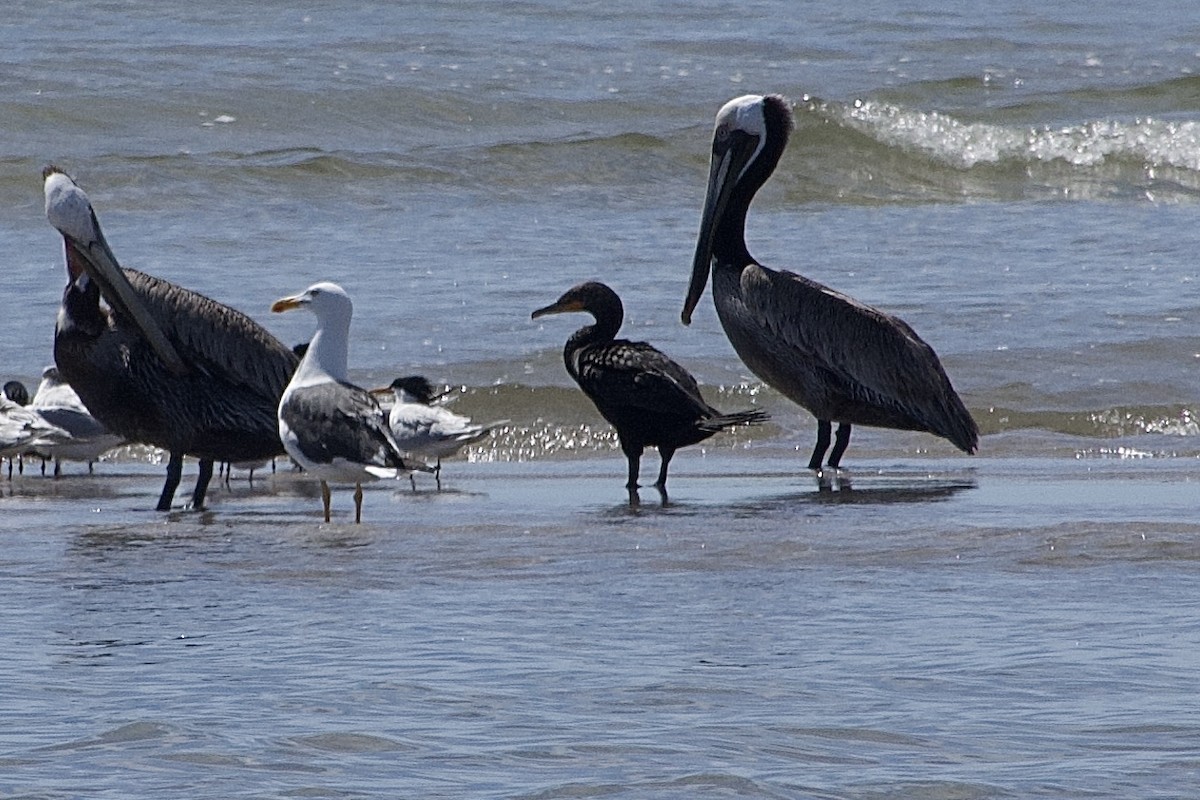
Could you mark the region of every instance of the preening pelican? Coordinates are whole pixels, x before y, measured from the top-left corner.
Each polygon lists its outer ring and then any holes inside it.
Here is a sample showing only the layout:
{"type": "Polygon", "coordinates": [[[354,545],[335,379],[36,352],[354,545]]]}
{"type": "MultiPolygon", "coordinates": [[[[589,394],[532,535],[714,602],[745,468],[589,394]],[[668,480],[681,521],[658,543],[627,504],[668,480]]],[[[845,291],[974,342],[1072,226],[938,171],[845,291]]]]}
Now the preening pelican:
{"type": "Polygon", "coordinates": [[[754,195],[774,171],[794,125],[791,110],[783,97],[748,95],[731,100],[717,114],[708,184],[691,279],[681,319],[687,325],[712,272],[714,304],[726,335],[745,364],[765,382],[812,413],[818,420],[818,439],[808,467],[818,471],[829,444],[833,421],[840,423],[827,466],[837,469],[855,424],[928,432],[945,438],[967,453],[976,451],[978,428],[953,388],[934,351],[905,322],[795,273],[769,269],[757,263],[747,250],[744,235],[746,215],[754,195]]]}
{"type": "Polygon", "coordinates": [[[73,387],[89,411],[111,432],[127,440],[160,447],[169,452],[167,475],[156,509],[168,511],[181,476],[183,455],[199,457],[201,463],[191,505],[202,508],[214,461],[263,460],[282,453],[275,416],[279,400],[297,362],[296,356],[248,316],[195,292],[120,265],[107,244],[87,195],[63,172],[52,165],[43,171],[47,218],[64,238],[68,276],[56,327],[54,353],[62,378],[73,387]]]}
{"type": "Polygon", "coordinates": [[[597,322],[578,330],[570,336],[562,352],[567,370],[605,419],[616,429],[621,447],[628,460],[628,490],[637,490],[640,459],[646,445],[657,447],[662,462],[655,486],[665,492],[668,466],[677,448],[703,441],[721,429],[740,424],[755,424],[768,418],[760,409],[724,414],[706,403],[694,378],[685,369],[648,343],[615,338],[623,321],[623,306],[618,295],[604,283],[584,282],[567,291],[555,303],[532,312],[532,318],[575,311],[590,313],[597,322]]]}
{"type": "Polygon", "coordinates": [[[441,458],[455,455],[464,447],[485,438],[498,423],[487,425],[474,424],[468,417],[456,413],[445,407],[433,405],[435,398],[432,387],[424,376],[415,375],[397,378],[386,388],[372,390],[372,395],[389,394],[394,398],[390,409],[386,409],[391,432],[402,451],[418,457],[436,459],[434,473],[438,489],[441,488],[440,480],[441,458]]]}
{"type": "Polygon", "coordinates": [[[317,316],[317,330],[282,397],[277,414],[278,433],[288,454],[305,470],[320,479],[325,521],[330,522],[331,496],[328,482],[355,483],[355,523],[361,522],[362,481],[385,477],[394,478],[412,469],[389,430],[386,416],[370,392],[347,381],[348,339],[352,313],[352,300],[340,286],[325,281],[311,286],[302,293],[275,301],[271,308],[274,313],[305,307],[317,316]]]}

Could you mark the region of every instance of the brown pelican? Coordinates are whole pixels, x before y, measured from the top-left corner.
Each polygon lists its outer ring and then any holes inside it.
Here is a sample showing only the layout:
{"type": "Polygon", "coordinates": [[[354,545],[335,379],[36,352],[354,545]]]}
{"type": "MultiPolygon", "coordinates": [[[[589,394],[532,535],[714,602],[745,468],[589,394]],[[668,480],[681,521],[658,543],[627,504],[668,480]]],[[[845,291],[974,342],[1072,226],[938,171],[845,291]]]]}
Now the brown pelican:
{"type": "Polygon", "coordinates": [[[434,405],[435,396],[429,381],[421,375],[396,378],[387,388],[372,390],[372,394],[389,393],[394,399],[387,413],[390,430],[402,451],[423,458],[435,458],[434,475],[440,490],[441,458],[455,455],[464,447],[485,438],[498,423],[487,425],[474,424],[468,417],[456,413],[445,407],[434,405]]]}
{"type": "Polygon", "coordinates": [[[621,447],[628,460],[628,489],[632,492],[637,489],[640,458],[646,446],[658,447],[662,464],[655,486],[665,492],[668,466],[677,448],[703,441],[721,429],[740,424],[755,424],[767,418],[760,409],[723,414],[705,402],[693,377],[681,366],[648,343],[615,338],[623,321],[623,307],[618,295],[604,283],[588,282],[572,287],[554,303],[531,313],[533,317],[576,311],[591,313],[596,324],[582,328],[569,337],[563,352],[566,369],[617,432],[621,447]]]}
{"type": "Polygon", "coordinates": [[[389,430],[386,415],[369,392],[347,381],[348,338],[353,306],[348,294],[337,284],[323,282],[312,285],[302,293],[275,301],[271,308],[274,313],[306,307],[317,316],[317,329],[278,406],[278,433],[288,454],[306,471],[320,478],[325,521],[330,522],[331,495],[328,482],[355,483],[355,523],[361,522],[362,481],[385,477],[393,478],[414,468],[430,471],[428,467],[409,465],[389,430]]]}
{"type": "Polygon", "coordinates": [[[43,171],[47,217],[64,238],[68,276],[55,334],[55,360],[62,376],[77,392],[87,408],[108,430],[128,440],[157,446],[169,452],[167,475],[156,509],[168,511],[180,479],[184,454],[195,456],[201,461],[191,505],[202,508],[214,461],[239,461],[268,458],[282,453],[274,412],[297,361],[295,355],[246,315],[197,293],[134,270],[121,268],[104,238],[89,199],[70,177],[52,165],[43,171]]]}
{"type": "Polygon", "coordinates": [[[717,114],[708,185],[691,280],[681,317],[687,325],[712,272],[714,302],[724,330],[740,358],[762,380],[811,412],[818,420],[818,438],[808,468],[818,470],[829,443],[833,420],[840,423],[827,465],[837,469],[855,424],[931,432],[972,454],[979,438],[976,424],[953,389],[934,351],[903,321],[795,273],[769,269],[757,263],[747,250],[744,233],[747,211],[755,194],[775,170],[793,125],[791,110],[783,97],[748,95],[731,100],[717,114]]]}

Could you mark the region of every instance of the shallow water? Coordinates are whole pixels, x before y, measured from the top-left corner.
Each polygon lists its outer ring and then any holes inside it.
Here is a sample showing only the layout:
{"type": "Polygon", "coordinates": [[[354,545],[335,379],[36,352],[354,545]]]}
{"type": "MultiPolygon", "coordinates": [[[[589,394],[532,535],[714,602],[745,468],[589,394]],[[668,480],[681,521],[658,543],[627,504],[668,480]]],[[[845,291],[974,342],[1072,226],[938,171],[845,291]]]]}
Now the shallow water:
{"type": "Polygon", "coordinates": [[[152,513],[163,467],[140,447],[55,479],[27,470],[0,485],[0,603],[5,608],[0,683],[0,795],[15,797],[1004,797],[1185,797],[1198,782],[1196,582],[1200,451],[1196,418],[1200,31],[1180,4],[963,5],[616,3],[327,4],[300,10],[280,4],[41,3],[2,25],[6,68],[0,71],[0,235],[8,245],[0,307],[1,370],[32,385],[47,362],[63,276],[61,242],[42,217],[41,165],[59,162],[85,186],[119,259],[241,307],[291,343],[311,336],[310,318],[266,313],[271,301],[323,278],[340,281],[356,300],[351,372],[366,385],[416,371],[457,390],[456,410],[504,425],[442,472],[446,490],[377,483],[367,489],[364,525],[351,525],[349,491],[335,492],[335,522],[321,525],[317,487],[282,466],[213,487],[209,511],[152,513]],[[714,112],[734,94],[778,90],[796,102],[797,129],[783,163],[749,214],[750,249],[766,264],[794,269],[905,318],[937,351],[984,434],[975,458],[927,435],[856,429],[844,474],[822,486],[804,470],[814,422],[747,374],[704,299],[690,328],[677,324],[696,234],[714,112]],[[676,456],[667,504],[650,488],[631,507],[614,438],[563,372],[559,348],[582,319],[529,320],[529,313],[585,278],[605,279],[626,298],[626,335],[650,340],[694,370],[715,406],[768,408],[770,424],[718,437],[676,456]]]}
{"type": "Polygon", "coordinates": [[[59,480],[17,479],[3,501],[24,523],[5,532],[4,579],[9,655],[4,661],[6,790],[15,796],[152,796],[183,788],[196,796],[576,796],[681,797],[712,794],[754,797],[1175,796],[1195,779],[1200,757],[1194,703],[1197,528],[1191,462],[1162,460],[1135,477],[1111,464],[929,459],[921,467],[885,466],[825,491],[795,475],[790,459],[717,455],[681,458],[667,506],[651,491],[632,509],[620,488],[620,464],[598,459],[448,466],[445,492],[375,485],[367,491],[364,525],[348,524],[348,492],[335,495],[336,522],[321,526],[316,492],[289,472],[263,478],[252,492],[241,477],[203,514],[130,511],[155,499],[144,472],[59,480]],[[57,486],[93,519],[64,527],[57,486]],[[84,487],[102,482],[113,494],[103,498],[84,487]]]}

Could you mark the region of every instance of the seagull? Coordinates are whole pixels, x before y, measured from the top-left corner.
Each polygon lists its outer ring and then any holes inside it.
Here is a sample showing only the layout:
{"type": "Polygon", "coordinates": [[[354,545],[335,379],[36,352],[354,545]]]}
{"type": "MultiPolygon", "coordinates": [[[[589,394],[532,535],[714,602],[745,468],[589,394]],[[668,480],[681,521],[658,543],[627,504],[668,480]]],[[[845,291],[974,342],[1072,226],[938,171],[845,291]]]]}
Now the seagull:
{"type": "Polygon", "coordinates": [[[440,479],[441,459],[456,454],[461,448],[485,438],[499,422],[483,425],[473,423],[469,418],[432,403],[436,399],[429,381],[422,376],[406,376],[394,380],[388,387],[372,390],[372,394],[391,394],[394,398],[388,416],[390,431],[403,452],[424,458],[436,458],[434,473],[438,489],[441,489],[440,479]]]}
{"type": "Polygon", "coordinates": [[[349,295],[337,284],[320,281],[299,294],[277,300],[270,308],[276,313],[305,307],[317,316],[317,329],[291,380],[284,391],[278,409],[279,434],[286,452],[306,471],[320,478],[325,522],[330,522],[331,494],[328,482],[355,484],[355,523],[361,522],[362,481],[380,478],[395,478],[414,469],[433,471],[428,467],[408,463],[389,429],[385,414],[370,392],[347,381],[348,338],[353,306],[349,295]]]}

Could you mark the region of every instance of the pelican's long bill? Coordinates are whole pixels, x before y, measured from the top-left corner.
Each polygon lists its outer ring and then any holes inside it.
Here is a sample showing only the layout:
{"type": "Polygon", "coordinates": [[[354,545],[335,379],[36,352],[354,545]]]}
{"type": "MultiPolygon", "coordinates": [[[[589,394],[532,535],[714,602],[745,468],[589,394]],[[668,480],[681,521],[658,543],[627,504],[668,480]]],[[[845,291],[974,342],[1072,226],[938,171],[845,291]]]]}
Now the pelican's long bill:
{"type": "Polygon", "coordinates": [[[754,158],[761,146],[761,138],[745,132],[718,127],[714,140],[707,188],[690,282],[681,318],[683,324],[690,325],[692,314],[706,286],[710,271],[715,239],[722,223],[729,199],[748,163],[754,158]]]}
{"type": "Polygon", "coordinates": [[[185,374],[188,370],[178,353],[138,297],[104,238],[89,199],[70,177],[54,165],[43,169],[46,216],[64,238],[68,264],[73,280],[81,270],[97,283],[105,300],[113,307],[133,320],[165,365],[176,375],[185,374]]]}

